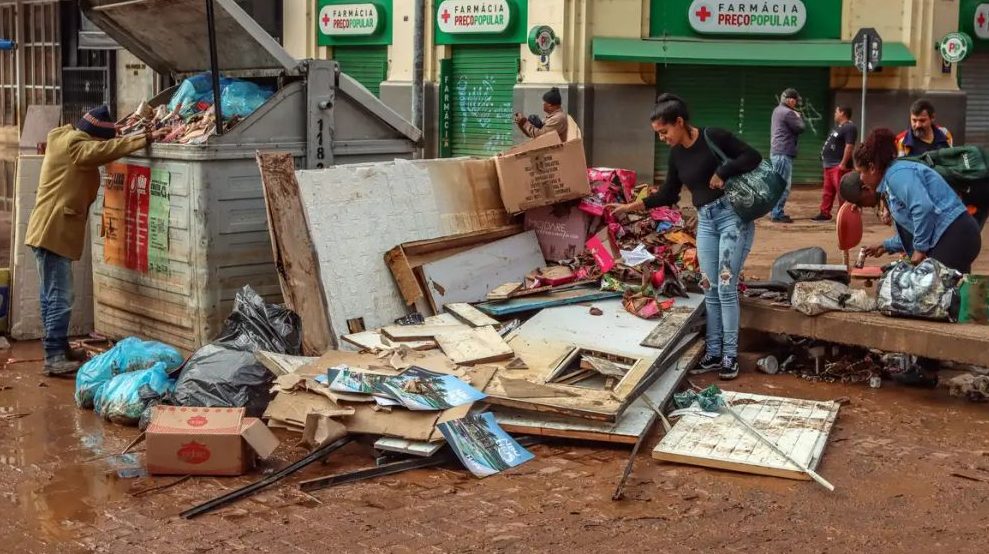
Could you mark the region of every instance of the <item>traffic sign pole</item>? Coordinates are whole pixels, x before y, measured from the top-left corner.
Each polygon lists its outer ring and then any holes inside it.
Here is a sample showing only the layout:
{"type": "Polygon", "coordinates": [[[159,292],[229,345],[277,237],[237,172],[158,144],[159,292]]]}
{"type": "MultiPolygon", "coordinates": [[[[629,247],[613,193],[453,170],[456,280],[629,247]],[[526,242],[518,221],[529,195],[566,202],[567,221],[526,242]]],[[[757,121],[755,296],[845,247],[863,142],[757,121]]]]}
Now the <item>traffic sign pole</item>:
{"type": "Polygon", "coordinates": [[[863,54],[864,60],[863,65],[863,69],[861,101],[861,108],[860,125],[861,129],[859,137],[866,137],[866,105],[867,83],[869,71],[870,38],[868,34],[864,34],[862,38],[863,40],[863,54]]]}

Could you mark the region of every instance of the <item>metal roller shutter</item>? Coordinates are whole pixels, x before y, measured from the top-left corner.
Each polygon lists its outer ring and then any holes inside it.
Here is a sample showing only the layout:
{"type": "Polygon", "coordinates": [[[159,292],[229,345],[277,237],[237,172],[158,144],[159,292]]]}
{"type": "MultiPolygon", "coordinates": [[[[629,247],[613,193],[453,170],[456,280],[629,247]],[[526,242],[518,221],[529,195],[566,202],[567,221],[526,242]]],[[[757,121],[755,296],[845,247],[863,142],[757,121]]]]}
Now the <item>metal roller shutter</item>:
{"type": "Polygon", "coordinates": [[[520,49],[518,45],[494,46],[476,46],[456,45],[453,50],[451,61],[452,80],[450,105],[451,127],[451,148],[453,156],[488,156],[512,147],[513,119],[513,90],[518,78],[520,49]]]}
{"type": "Polygon", "coordinates": [[[333,57],[340,65],[341,71],[355,79],[376,96],[380,95],[381,82],[387,80],[387,69],[388,63],[387,46],[338,46],[333,48],[333,57]]]}
{"type": "MultiPolygon", "coordinates": [[[[778,102],[779,94],[787,87],[796,88],[802,95],[802,109],[809,128],[800,136],[798,157],[795,162],[793,180],[795,184],[818,184],[822,182],[821,149],[832,124],[831,110],[829,103],[829,70],[825,68],[766,68],[684,65],[659,67],[657,73],[658,90],[673,92],[682,96],[688,103],[695,126],[719,126],[730,130],[765,156],[769,156],[770,146],[771,114],[778,102]]],[[[660,182],[665,175],[669,147],[657,140],[656,155],[656,179],[660,182]]]]}
{"type": "Polygon", "coordinates": [[[963,61],[959,68],[959,86],[966,92],[967,98],[965,140],[965,144],[989,145],[989,53],[979,53],[963,61]]]}

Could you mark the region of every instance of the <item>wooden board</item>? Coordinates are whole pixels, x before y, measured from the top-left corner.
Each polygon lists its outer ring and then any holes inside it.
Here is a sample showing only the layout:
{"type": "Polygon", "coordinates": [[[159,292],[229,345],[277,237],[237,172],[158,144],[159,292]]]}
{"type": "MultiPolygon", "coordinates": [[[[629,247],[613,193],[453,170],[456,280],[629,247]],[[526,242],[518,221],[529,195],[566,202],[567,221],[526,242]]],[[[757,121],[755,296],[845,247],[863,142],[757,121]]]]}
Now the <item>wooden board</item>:
{"type": "Polygon", "coordinates": [[[379,451],[396,452],[421,457],[428,457],[433,455],[444,446],[444,442],[433,442],[413,441],[391,437],[382,437],[374,442],[374,448],[379,451]]]}
{"type": "Polygon", "coordinates": [[[269,233],[276,267],[285,305],[299,315],[304,329],[303,338],[303,352],[308,355],[320,355],[328,349],[336,346],[336,338],[330,323],[328,307],[320,275],[320,270],[295,175],[295,169],[292,154],[283,152],[257,152],[257,159],[263,187],[269,233]]]}
{"type": "Polygon", "coordinates": [[[989,325],[945,323],[889,317],[874,313],[831,312],[812,317],[796,311],[787,306],[779,306],[767,301],[747,298],[741,298],[741,328],[765,332],[788,334],[842,344],[853,345],[889,352],[897,352],[989,368],[989,325]]]}
{"type": "MultiPolygon", "coordinates": [[[[776,453],[743,426],[730,414],[726,412],[714,418],[690,415],[682,417],[664,437],[652,453],[655,459],[735,471],[793,479],[808,480],[808,476],[796,466],[776,453]]],[[[834,402],[823,402],[725,391],[725,395],[739,415],[794,459],[813,469],[817,468],[840,406],[834,402]]]]}
{"type": "Polygon", "coordinates": [[[679,341],[690,329],[695,323],[699,323],[705,311],[705,305],[702,301],[694,306],[675,306],[673,310],[664,313],[660,322],[640,345],[653,348],[663,349],[679,341]]]}
{"type": "Polygon", "coordinates": [[[380,332],[374,331],[365,331],[361,332],[342,336],[342,340],[359,348],[375,352],[383,350],[387,350],[399,346],[406,346],[414,350],[430,350],[438,347],[437,343],[433,340],[405,340],[398,342],[391,341],[385,337],[380,332]]]}
{"type": "MultiPolygon", "coordinates": [[[[641,435],[647,431],[654,412],[643,398],[639,397],[625,410],[615,423],[597,421],[497,407],[494,411],[497,421],[507,433],[547,436],[571,439],[634,445],[641,435]]],[[[681,355],[675,364],[662,374],[643,394],[654,406],[663,409],[702,353],[702,344],[698,343],[696,348],[681,355]]]]}
{"type": "Polygon", "coordinates": [[[474,327],[493,326],[499,325],[498,321],[484,314],[469,304],[463,303],[450,303],[445,305],[445,309],[464,322],[474,327]]]}
{"type": "Polygon", "coordinates": [[[471,328],[458,322],[457,324],[424,325],[400,325],[388,326],[381,329],[381,333],[388,338],[396,341],[419,340],[426,340],[431,339],[443,334],[469,331],[471,328]]]}
{"type": "Polygon", "coordinates": [[[297,372],[301,368],[317,360],[317,357],[295,356],[263,351],[257,351],[254,358],[276,376],[284,375],[297,372]]]}
{"type": "Polygon", "coordinates": [[[559,387],[555,387],[536,383],[523,379],[513,379],[502,375],[499,379],[502,388],[507,396],[514,399],[525,398],[539,398],[570,397],[579,396],[576,392],[559,387]]]}
{"type": "Polygon", "coordinates": [[[476,364],[509,359],[514,356],[514,351],[497,332],[491,326],[485,326],[464,331],[446,332],[436,335],[435,339],[444,353],[456,364],[476,364]]]}
{"type": "Polygon", "coordinates": [[[522,296],[504,301],[479,303],[474,306],[479,310],[492,316],[505,316],[513,314],[585,302],[592,302],[620,297],[623,295],[619,292],[603,291],[595,287],[577,287],[560,291],[529,296],[522,296]]]}
{"type": "Polygon", "coordinates": [[[508,299],[512,293],[519,290],[522,286],[522,282],[510,282],[498,286],[491,290],[486,296],[487,300],[499,301],[508,299]]]}
{"type": "Polygon", "coordinates": [[[447,303],[471,303],[484,301],[489,291],[506,282],[523,279],[525,275],[545,263],[535,232],[529,231],[470,249],[448,257],[422,265],[421,270],[426,288],[426,294],[434,310],[439,311],[447,303]]]}

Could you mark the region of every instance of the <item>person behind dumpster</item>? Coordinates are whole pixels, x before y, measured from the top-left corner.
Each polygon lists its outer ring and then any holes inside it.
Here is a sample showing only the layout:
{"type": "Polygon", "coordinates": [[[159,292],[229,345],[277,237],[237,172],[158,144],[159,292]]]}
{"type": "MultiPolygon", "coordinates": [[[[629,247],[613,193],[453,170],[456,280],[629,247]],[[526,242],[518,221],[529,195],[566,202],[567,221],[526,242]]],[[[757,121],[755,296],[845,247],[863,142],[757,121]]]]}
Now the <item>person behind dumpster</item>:
{"type": "Polygon", "coordinates": [[[733,209],[724,191],[726,180],[756,169],[762,161],[762,155],[727,131],[719,128],[701,128],[691,125],[688,108],[684,100],[672,94],[661,94],[651,117],[651,125],[660,138],[671,147],[666,181],[657,192],[641,200],[626,204],[612,204],[607,207],[616,218],[628,212],[677,205],[683,185],[687,187],[698,212],[697,253],[702,275],[701,285],[704,290],[706,311],[706,355],[700,362],[700,372],[718,370],[722,379],[734,379],[738,373],[739,300],[738,293],[739,275],[754,239],[754,222],[744,222],[733,209]],[[709,146],[706,137],[730,159],[722,165],[709,146]]]}
{"type": "Polygon", "coordinates": [[[566,141],[569,124],[567,114],[562,108],[562,98],[559,88],[553,87],[543,95],[543,110],[547,114],[545,119],[541,120],[533,114],[527,118],[520,113],[516,113],[514,117],[516,124],[527,137],[534,138],[554,131],[558,133],[561,141],[566,141]]]}
{"type": "Polygon", "coordinates": [[[910,106],[910,128],[896,136],[897,156],[918,156],[930,151],[953,146],[953,137],[947,128],[935,124],[935,110],[933,104],[928,99],[919,99],[910,106]]]}
{"type": "Polygon", "coordinates": [[[154,140],[163,136],[162,132],[151,133],[116,139],[116,131],[108,106],[101,106],[85,114],[75,125],[69,124],[53,129],[47,136],[46,154],[42,163],[35,205],[31,214],[25,242],[34,251],[40,278],[40,307],[44,331],[43,342],[45,357],[43,369],[46,375],[71,375],[85,358],[83,352],[70,349],[67,338],[73,300],[73,289],[71,263],[81,258],[87,236],[86,230],[89,208],[96,198],[100,183],[99,167],[145,147],[154,140]]]}
{"type": "Polygon", "coordinates": [[[798,145],[799,135],[804,132],[806,125],[801,113],[797,108],[800,101],[800,95],[794,88],[787,88],[781,95],[780,104],[772,111],[771,128],[771,146],[770,157],[774,170],[782,176],[786,182],[786,189],[771,213],[771,220],[780,223],[793,223],[792,218],[785,213],[785,205],[789,195],[792,183],[792,172],[793,164],[798,152],[798,145]]]}
{"type": "Polygon", "coordinates": [[[856,173],[851,173],[842,178],[841,193],[845,200],[861,207],[878,207],[884,222],[895,224],[897,234],[882,243],[864,248],[867,256],[880,257],[886,254],[906,253],[915,264],[929,257],[963,273],[970,273],[974,262],[981,249],[980,227],[955,192],[937,172],[922,163],[896,159],[896,138],[889,129],[876,129],[854,150],[853,157],[856,173]]]}
{"type": "Polygon", "coordinates": [[[819,214],[811,219],[815,221],[828,221],[832,219],[831,213],[833,208],[835,197],[838,196],[839,206],[844,202],[838,193],[841,178],[852,170],[852,153],[858,138],[858,131],[856,126],[852,121],[852,108],[848,106],[839,106],[835,109],[834,120],[836,125],[826,140],[822,150],[822,160],[824,168],[822,198],[819,214]]]}

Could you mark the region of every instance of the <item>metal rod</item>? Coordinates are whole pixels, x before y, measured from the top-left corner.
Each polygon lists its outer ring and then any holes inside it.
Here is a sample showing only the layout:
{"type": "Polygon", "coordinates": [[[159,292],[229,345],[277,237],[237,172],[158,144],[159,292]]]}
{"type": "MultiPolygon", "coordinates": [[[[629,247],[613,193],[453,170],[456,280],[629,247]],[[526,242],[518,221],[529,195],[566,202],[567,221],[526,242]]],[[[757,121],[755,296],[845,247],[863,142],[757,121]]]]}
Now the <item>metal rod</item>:
{"type": "Polygon", "coordinates": [[[859,135],[863,142],[866,135],[866,104],[867,84],[869,69],[870,51],[869,53],[870,42],[868,32],[863,35],[863,76],[861,102],[861,130],[859,135]]]}
{"type": "Polygon", "coordinates": [[[316,478],[300,482],[300,489],[304,492],[311,492],[335,486],[398,473],[410,470],[437,466],[454,460],[453,453],[448,451],[442,454],[438,454],[428,458],[418,458],[390,463],[379,466],[338,474],[316,478]]]}
{"type": "Polygon", "coordinates": [[[349,437],[345,437],[315,450],[305,457],[286,467],[256,482],[213,499],[182,512],[180,516],[185,519],[190,519],[209,512],[255,493],[275,483],[309,465],[324,458],[331,453],[350,443],[353,439],[349,437]]]}
{"type": "Polygon", "coordinates": [[[424,10],[424,0],[414,0],[414,45],[412,87],[412,124],[421,131],[424,124],[424,44],[424,10]]]}
{"type": "MultiPolygon", "coordinates": [[[[646,400],[653,412],[647,424],[642,433],[638,438],[632,450],[621,478],[612,497],[612,501],[618,501],[624,499],[624,491],[626,483],[631,474],[636,456],[642,444],[650,433],[658,417],[658,413],[653,406],[652,403],[646,400]]],[[[640,397],[645,398],[645,394],[640,397]]]]}
{"type": "Polygon", "coordinates": [[[214,7],[214,0],[205,0],[207,13],[208,35],[213,94],[214,103],[213,103],[216,120],[216,124],[215,131],[216,135],[223,135],[223,118],[221,106],[221,94],[219,69],[216,42],[216,37],[214,7]]]}

